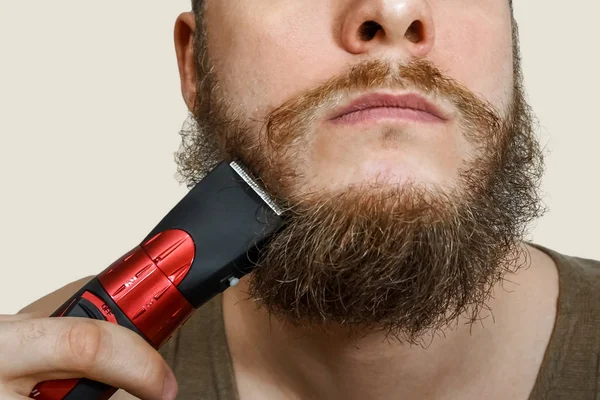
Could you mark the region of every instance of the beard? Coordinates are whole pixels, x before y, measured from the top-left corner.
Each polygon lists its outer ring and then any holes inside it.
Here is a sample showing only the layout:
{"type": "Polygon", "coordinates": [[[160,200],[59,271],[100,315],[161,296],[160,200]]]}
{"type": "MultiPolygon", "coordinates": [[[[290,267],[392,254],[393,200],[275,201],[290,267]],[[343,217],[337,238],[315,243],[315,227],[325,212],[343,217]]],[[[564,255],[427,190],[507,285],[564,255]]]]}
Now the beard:
{"type": "Polygon", "coordinates": [[[206,51],[198,64],[199,85],[193,124],[182,131],[183,141],[177,156],[180,175],[192,186],[220,161],[238,159],[259,179],[266,190],[286,212],[286,225],[261,251],[249,279],[248,294],[256,303],[281,320],[297,325],[324,328],[343,325],[352,335],[376,330],[410,343],[417,343],[424,335],[444,328],[464,317],[467,322],[476,321],[495,287],[507,274],[521,268],[527,258],[522,243],[529,222],[543,214],[538,189],[544,162],[535,137],[532,114],[524,99],[518,49],[516,45],[513,95],[504,117],[490,104],[442,73],[431,63],[421,60],[396,65],[378,60],[364,62],[287,102],[268,114],[259,133],[241,113],[228,106],[231,102],[222,94],[206,51]],[[371,182],[333,190],[311,187],[302,166],[308,144],[307,134],[323,109],[331,109],[340,94],[371,90],[375,88],[410,89],[450,101],[458,109],[460,132],[475,149],[458,173],[457,184],[450,188],[429,183],[407,182],[401,185],[382,182],[371,182]]]}

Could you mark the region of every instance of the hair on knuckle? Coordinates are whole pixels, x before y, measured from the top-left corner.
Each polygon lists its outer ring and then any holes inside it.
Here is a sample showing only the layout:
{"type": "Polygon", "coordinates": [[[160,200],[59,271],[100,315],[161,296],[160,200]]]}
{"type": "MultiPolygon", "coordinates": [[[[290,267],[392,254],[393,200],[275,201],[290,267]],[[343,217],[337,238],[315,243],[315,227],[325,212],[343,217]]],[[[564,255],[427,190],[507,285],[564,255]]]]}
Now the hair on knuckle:
{"type": "Polygon", "coordinates": [[[48,333],[43,324],[38,322],[32,321],[26,321],[22,323],[15,323],[16,327],[16,332],[20,340],[20,343],[23,344],[26,342],[33,340],[37,340],[47,336],[48,333]]]}

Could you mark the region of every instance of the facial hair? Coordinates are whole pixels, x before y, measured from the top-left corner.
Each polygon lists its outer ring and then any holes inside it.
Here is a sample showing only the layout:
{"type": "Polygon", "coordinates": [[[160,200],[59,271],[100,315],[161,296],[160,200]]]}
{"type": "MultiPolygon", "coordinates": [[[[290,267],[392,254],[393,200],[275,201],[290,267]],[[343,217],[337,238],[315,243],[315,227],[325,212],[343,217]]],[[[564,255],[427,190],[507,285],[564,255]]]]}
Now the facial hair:
{"type": "Polygon", "coordinates": [[[532,114],[524,99],[519,58],[516,52],[513,96],[503,119],[493,106],[438,70],[432,63],[420,59],[394,65],[387,61],[373,60],[354,65],[347,71],[281,105],[266,116],[264,127],[254,135],[249,122],[229,106],[229,101],[221,92],[207,55],[200,61],[197,71],[201,77],[194,116],[196,125],[192,130],[182,132],[184,140],[177,156],[180,174],[191,184],[199,180],[220,160],[240,159],[259,179],[268,192],[286,209],[287,225],[262,251],[249,280],[249,296],[270,313],[286,322],[307,327],[344,326],[352,335],[379,330],[402,341],[417,343],[424,335],[449,326],[461,317],[468,321],[476,321],[496,285],[510,272],[515,272],[526,258],[521,244],[529,222],[543,214],[538,189],[544,162],[533,129],[532,114]],[[400,185],[372,182],[335,191],[322,190],[306,191],[300,166],[306,146],[306,132],[318,117],[318,110],[330,108],[341,94],[375,89],[410,89],[450,101],[459,112],[460,130],[475,150],[474,155],[465,161],[456,186],[451,189],[411,182],[400,185]]]}

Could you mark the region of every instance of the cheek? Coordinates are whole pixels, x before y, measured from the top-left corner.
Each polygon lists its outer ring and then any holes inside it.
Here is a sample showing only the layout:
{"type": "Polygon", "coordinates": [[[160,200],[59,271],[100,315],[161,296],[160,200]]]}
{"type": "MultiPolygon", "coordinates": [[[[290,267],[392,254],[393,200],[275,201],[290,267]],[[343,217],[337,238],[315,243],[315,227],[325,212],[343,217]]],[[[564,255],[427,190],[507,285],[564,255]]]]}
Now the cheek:
{"type": "Polygon", "coordinates": [[[231,101],[239,112],[246,117],[259,119],[272,109],[314,85],[319,84],[320,80],[339,73],[340,63],[333,59],[331,50],[336,48],[333,38],[328,32],[330,13],[324,1],[316,0],[309,6],[316,12],[306,13],[307,1],[296,3],[292,6],[271,6],[266,11],[244,9],[247,5],[235,13],[247,17],[237,18],[232,16],[209,31],[209,48],[222,95],[231,101]]]}
{"type": "Polygon", "coordinates": [[[513,92],[513,66],[512,39],[510,15],[499,17],[497,13],[488,13],[483,9],[479,12],[471,12],[444,18],[447,22],[436,24],[436,46],[434,51],[431,55],[431,60],[448,75],[482,98],[487,100],[504,115],[513,92]]]}

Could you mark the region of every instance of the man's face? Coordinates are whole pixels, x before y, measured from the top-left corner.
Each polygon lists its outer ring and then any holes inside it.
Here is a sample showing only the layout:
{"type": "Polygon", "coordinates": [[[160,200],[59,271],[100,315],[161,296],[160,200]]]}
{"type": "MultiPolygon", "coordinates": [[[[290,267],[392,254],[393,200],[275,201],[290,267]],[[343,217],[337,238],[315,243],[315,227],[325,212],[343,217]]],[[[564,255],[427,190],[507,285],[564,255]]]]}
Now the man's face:
{"type": "MultiPolygon", "coordinates": [[[[334,78],[347,74],[350,68],[371,61],[385,62],[394,67],[413,60],[427,60],[447,77],[453,79],[494,107],[501,117],[505,117],[513,92],[513,58],[511,13],[507,0],[462,0],[458,1],[426,0],[307,0],[278,2],[266,1],[209,0],[206,9],[207,46],[221,98],[226,99],[231,112],[246,124],[249,135],[258,135],[269,112],[334,78]]],[[[473,156],[474,146],[465,136],[458,105],[444,93],[436,95],[418,84],[427,81],[423,79],[411,88],[387,82],[378,86],[348,88],[347,83],[304,113],[311,118],[287,154],[294,157],[295,190],[304,192],[325,189],[332,191],[378,179],[398,183],[408,180],[419,183],[431,183],[447,187],[454,187],[463,162],[473,156]],[[403,116],[393,110],[381,108],[331,120],[337,111],[368,94],[404,95],[414,92],[438,107],[444,118],[420,119],[425,113],[403,116]]]]}
{"type": "Polygon", "coordinates": [[[531,128],[531,117],[521,91],[519,66],[515,61],[511,11],[507,0],[318,0],[272,1],[207,0],[198,56],[198,81],[194,112],[200,130],[184,133],[184,145],[178,156],[182,173],[190,181],[198,180],[214,160],[237,157],[261,179],[268,192],[289,210],[289,224],[266,248],[252,276],[249,292],[268,310],[290,321],[318,324],[327,321],[357,328],[376,327],[414,341],[425,331],[441,327],[467,311],[473,319],[486,300],[492,287],[508,271],[517,267],[520,240],[527,222],[539,215],[536,187],[542,161],[531,128]]]}

